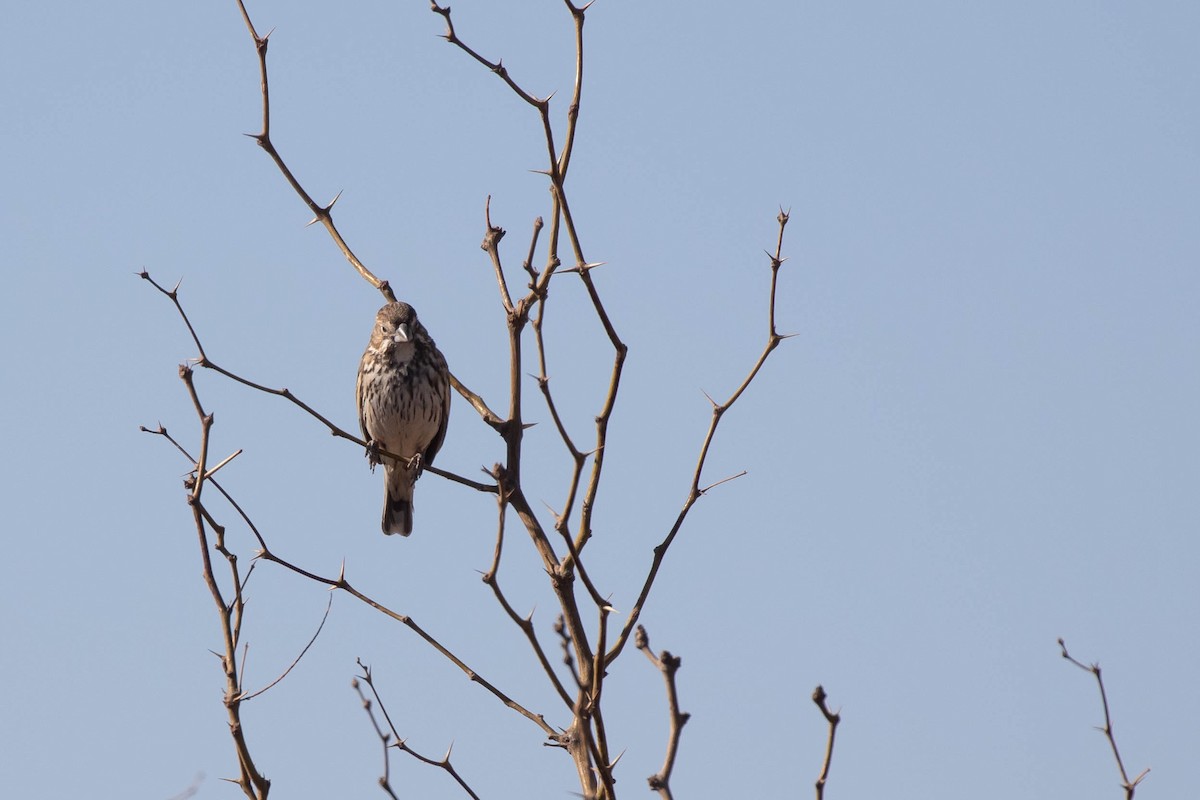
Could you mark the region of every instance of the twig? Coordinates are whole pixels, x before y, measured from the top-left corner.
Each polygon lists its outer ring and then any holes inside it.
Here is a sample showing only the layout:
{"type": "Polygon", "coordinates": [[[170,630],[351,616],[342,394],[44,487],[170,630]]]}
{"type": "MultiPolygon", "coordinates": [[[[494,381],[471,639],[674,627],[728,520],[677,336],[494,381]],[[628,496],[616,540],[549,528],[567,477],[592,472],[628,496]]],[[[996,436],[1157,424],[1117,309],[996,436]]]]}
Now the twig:
{"type": "Polygon", "coordinates": [[[586,10],[590,7],[591,1],[581,6],[576,6],[569,0],[563,0],[572,15],[575,28],[575,38],[576,64],[573,94],[567,115],[568,126],[562,151],[558,159],[558,170],[561,180],[565,181],[572,154],[580,108],[583,84],[584,48],[583,32],[586,10]]]}
{"type": "Polygon", "coordinates": [[[815,784],[817,800],[823,800],[825,787],[829,774],[833,752],[836,730],[840,720],[840,713],[831,712],[827,705],[827,696],[822,686],[818,685],[814,691],[812,697],[813,701],[822,713],[829,725],[829,730],[824,758],[820,774],[815,784]]]}
{"type": "MultiPolygon", "coordinates": [[[[359,696],[361,703],[382,746],[384,767],[383,774],[379,779],[380,787],[394,800],[399,800],[390,783],[390,751],[392,734],[382,728],[375,716],[372,706],[372,702],[362,690],[358,678],[353,678],[351,683],[352,687],[359,696]]],[[[370,682],[370,668],[362,663],[360,658],[357,662],[364,673],[364,679],[370,682]]]]}
{"type": "Polygon", "coordinates": [[[208,470],[206,474],[206,479],[211,479],[215,474],[218,471],[231,462],[237,457],[242,454],[243,450],[239,448],[238,449],[215,466],[208,470]]]}
{"type": "Polygon", "coordinates": [[[248,134],[272,159],[287,181],[314,215],[312,222],[321,222],[343,255],[351,265],[365,280],[382,293],[389,302],[395,301],[395,296],[388,282],[377,277],[364,265],[351,249],[333,222],[331,211],[340,196],[340,192],[328,205],[322,206],[315,202],[285,163],[270,138],[270,108],[267,57],[269,33],[265,36],[258,35],[243,0],[237,0],[246,27],[253,40],[258,59],[261,82],[262,110],[262,130],[256,134],[248,134]]]}
{"type": "Polygon", "coordinates": [[[567,628],[564,615],[559,614],[554,624],[553,630],[559,637],[563,656],[562,661],[574,679],[577,689],[582,691],[584,687],[580,679],[573,652],[572,643],[572,637],[567,628]]]}
{"type": "Polygon", "coordinates": [[[426,631],[409,616],[396,612],[366,595],[351,585],[344,575],[344,567],[337,578],[328,578],[303,569],[281,558],[267,549],[257,554],[260,559],[271,561],[295,573],[322,584],[344,591],[369,606],[409,628],[467,676],[469,680],[480,685],[505,705],[533,722],[550,738],[558,734],[545,720],[543,715],[534,713],[513,699],[470,667],[432,635],[426,631]]]}
{"type": "Polygon", "coordinates": [[[498,432],[502,431],[503,420],[489,408],[483,398],[472,391],[451,374],[450,379],[452,387],[474,408],[484,422],[498,432]]]}
{"type": "Polygon", "coordinates": [[[663,540],[654,549],[650,566],[639,595],[619,636],[609,652],[605,663],[609,664],[620,655],[632,632],[652,588],[666,553],[681,529],[690,510],[703,494],[717,484],[701,489],[700,483],[709,450],[722,417],[743,394],[755,378],[774,349],[787,337],[778,333],[775,322],[778,271],[784,262],[782,255],[783,234],[790,215],[782,209],[777,218],[779,230],[775,252],[769,255],[771,274],[768,308],[768,331],[767,340],[762,351],[745,378],[724,403],[714,402],[709,426],[701,446],[688,495],[673,525],[663,540]]]}
{"type": "Polygon", "coordinates": [[[494,63],[486,59],[458,38],[451,16],[451,10],[450,6],[442,7],[435,2],[431,2],[431,11],[443,17],[446,25],[446,31],[442,36],[446,41],[458,47],[464,52],[502,79],[516,94],[532,106],[539,108],[547,103],[547,100],[539,100],[519,86],[510,76],[503,64],[502,60],[494,63]]]}
{"type": "Polygon", "coordinates": [[[397,731],[381,699],[374,683],[372,669],[357,658],[357,662],[362,671],[361,679],[370,688],[374,701],[366,697],[357,678],[352,680],[352,686],[358,694],[373,727],[383,746],[384,754],[384,774],[380,779],[380,786],[393,798],[398,800],[390,785],[390,763],[388,749],[393,746],[423,763],[443,769],[455,780],[465,793],[475,800],[479,800],[478,796],[459,774],[450,762],[450,748],[442,759],[432,759],[421,754],[409,747],[397,731]],[[387,724],[389,730],[385,732],[376,719],[372,707],[376,703],[387,724]],[[390,743],[391,738],[395,738],[395,744],[390,743]]]}
{"type": "Polygon", "coordinates": [[[511,605],[501,589],[498,574],[504,540],[507,500],[502,493],[498,498],[498,515],[497,536],[492,565],[482,576],[482,581],[492,588],[494,595],[508,617],[522,631],[534,652],[535,656],[551,684],[565,705],[569,708],[573,707],[573,702],[550,662],[538,638],[532,622],[532,612],[526,617],[520,616],[511,605]]]}
{"type": "Polygon", "coordinates": [[[745,476],[747,472],[743,470],[735,474],[728,476],[713,483],[705,487],[699,489],[699,493],[702,495],[706,494],[713,489],[724,484],[745,476]]]}
{"type": "MultiPolygon", "coordinates": [[[[406,626],[456,666],[473,682],[477,683],[507,706],[533,722],[549,737],[557,737],[558,733],[547,723],[542,715],[533,713],[481,676],[408,616],[394,611],[356,589],[345,579],[344,568],[337,578],[329,578],[307,570],[292,563],[271,551],[263,535],[244,512],[225,491],[220,491],[232,503],[253,532],[261,548],[257,555],[258,559],[275,563],[294,573],[321,584],[344,591],[369,606],[406,626]]],[[[157,431],[142,426],[141,430],[165,437],[186,455],[185,451],[167,433],[166,429],[160,425],[157,431]]],[[[215,600],[226,616],[225,603],[213,578],[210,584],[215,600]]],[[[194,386],[190,381],[191,369],[181,366],[181,373],[186,372],[189,389],[197,408],[201,410],[194,386]]],[[[241,689],[237,684],[235,671],[232,677],[234,685],[229,695],[236,704],[241,702],[241,689]]],[[[208,513],[198,502],[189,498],[202,522],[205,518],[215,525],[208,513]]],[[[232,654],[236,641],[232,622],[229,627],[227,652],[232,654]]],[[[201,550],[206,566],[206,577],[212,577],[206,544],[201,550]]],[[[201,463],[206,455],[207,433],[202,440],[201,463]]],[[[234,655],[224,659],[231,665],[228,669],[237,670],[234,655]]],[[[197,493],[201,484],[211,482],[218,488],[215,481],[197,482],[197,493]]],[[[241,607],[239,594],[234,606],[235,610],[241,607]]],[[[218,527],[218,535],[223,538],[224,529],[218,527]]],[[[207,424],[211,427],[211,416],[206,415],[207,424]]],[[[202,543],[207,541],[201,528],[202,543]]],[[[197,468],[203,474],[203,463],[197,468]]]]}
{"type": "MultiPolygon", "coordinates": [[[[172,301],[188,329],[200,354],[194,361],[195,365],[215,372],[256,391],[283,398],[321,423],[333,436],[349,441],[365,448],[369,446],[367,442],[336,425],[297,396],[287,388],[272,388],[253,381],[216,364],[207,356],[197,333],[189,319],[178,297],[178,284],[173,290],[167,290],[154,280],[144,269],[139,275],[172,301]]],[[[424,470],[481,492],[494,493],[499,491],[494,484],[484,484],[426,463],[424,470]]],[[[381,455],[401,460],[409,458],[383,450],[378,450],[381,455]]],[[[223,462],[212,469],[213,473],[227,462],[223,462]]]]}
{"type": "Polygon", "coordinates": [[[488,195],[485,205],[485,216],[486,232],[480,248],[488,253],[493,264],[503,304],[506,311],[510,315],[514,312],[514,308],[505,277],[499,253],[499,243],[506,233],[503,228],[493,225],[490,215],[490,205],[491,195],[488,195]]]}
{"type": "MultiPolygon", "coordinates": [[[[574,269],[578,271],[597,316],[614,348],[614,361],[608,390],[600,412],[596,417],[596,443],[591,473],[582,504],[580,528],[575,545],[575,550],[582,550],[591,535],[591,515],[599,489],[604,460],[603,455],[609,421],[614,409],[627,348],[618,335],[589,273],[593,266],[585,259],[565,191],[565,176],[569,167],[579,113],[583,81],[583,30],[587,5],[577,6],[567,0],[566,5],[574,22],[576,49],[576,71],[572,101],[568,110],[567,140],[561,153],[557,153],[549,112],[549,98],[539,99],[523,88],[511,77],[501,61],[493,62],[485,58],[461,39],[455,28],[450,9],[431,1],[430,10],[444,18],[446,29],[443,37],[500,78],[523,100],[539,112],[548,154],[548,167],[545,173],[550,180],[553,200],[547,266],[532,284],[530,294],[516,307],[526,308],[543,298],[550,279],[560,263],[558,249],[560,225],[564,225],[576,260],[574,269]]],[[[519,476],[519,471],[510,458],[509,469],[519,476]]],[[[510,312],[510,329],[514,326],[510,312]]],[[[574,485],[570,491],[574,499],[574,485]]],[[[507,301],[506,309],[512,310],[507,301]]]]}
{"type": "Polygon", "coordinates": [[[1110,745],[1121,776],[1122,787],[1125,791],[1126,800],[1133,800],[1137,787],[1150,771],[1149,766],[1145,769],[1135,778],[1131,781],[1124,765],[1114,736],[1108,700],[1101,674],[1101,669],[1098,663],[1086,665],[1070,655],[1063,639],[1059,637],[1057,641],[1061,649],[1061,656],[1079,668],[1094,675],[1100,692],[1104,714],[1105,724],[1099,730],[1104,734],[1110,745]]]}
{"type": "Polygon", "coordinates": [[[327,602],[327,606],[317,630],[299,654],[289,666],[273,681],[261,689],[252,693],[243,695],[241,698],[242,702],[248,701],[264,693],[276,685],[284,679],[301,660],[319,636],[327,619],[330,612],[332,601],[332,595],[330,595],[327,602]]]}
{"type": "MultiPolygon", "coordinates": [[[[240,506],[217,480],[210,478],[205,481],[212,484],[232,506],[255,537],[262,548],[266,547],[264,539],[253,522],[240,506]]],[[[195,459],[170,435],[165,427],[160,423],[156,429],[151,429],[144,426],[139,426],[140,431],[164,437],[183,454],[186,459],[194,463],[195,459]]],[[[249,576],[248,572],[247,581],[249,576]]]]}
{"type": "Polygon", "coordinates": [[[541,216],[535,218],[527,257],[522,265],[523,269],[529,274],[532,281],[537,282],[538,274],[532,264],[540,232],[544,224],[541,216]]]}
{"type": "Polygon", "coordinates": [[[658,773],[649,777],[648,782],[651,790],[657,791],[663,800],[673,800],[669,783],[674,767],[682,730],[690,718],[690,714],[680,711],[676,683],[676,674],[681,665],[681,659],[665,650],[657,656],[651,651],[646,630],[642,625],[637,625],[635,639],[635,647],[643,652],[647,657],[662,673],[666,686],[669,714],[669,723],[668,744],[663,766],[658,773]]]}
{"type": "Polygon", "coordinates": [[[188,502],[192,509],[201,553],[204,579],[218,611],[224,643],[221,661],[226,683],[224,702],[239,764],[239,776],[236,782],[250,800],[267,800],[271,783],[258,769],[250,753],[240,718],[242,694],[237,658],[237,647],[244,601],[236,556],[226,549],[224,542],[224,529],[214,521],[202,504],[202,492],[208,476],[207,462],[213,415],[205,412],[194,385],[192,368],[181,364],[179,374],[186,387],[201,424],[200,456],[196,460],[194,478],[189,478],[190,486],[188,502]],[[232,577],[234,600],[227,602],[214,573],[205,524],[212,525],[216,539],[215,548],[226,558],[232,577]]]}
{"type": "Polygon", "coordinates": [[[547,294],[543,292],[537,296],[537,315],[531,319],[538,359],[539,374],[535,377],[542,395],[560,438],[572,461],[572,473],[568,482],[567,496],[561,513],[556,515],[555,528],[565,537],[571,537],[570,520],[587,455],[577,448],[567,430],[553,397],[550,387],[543,330],[547,294]]]}

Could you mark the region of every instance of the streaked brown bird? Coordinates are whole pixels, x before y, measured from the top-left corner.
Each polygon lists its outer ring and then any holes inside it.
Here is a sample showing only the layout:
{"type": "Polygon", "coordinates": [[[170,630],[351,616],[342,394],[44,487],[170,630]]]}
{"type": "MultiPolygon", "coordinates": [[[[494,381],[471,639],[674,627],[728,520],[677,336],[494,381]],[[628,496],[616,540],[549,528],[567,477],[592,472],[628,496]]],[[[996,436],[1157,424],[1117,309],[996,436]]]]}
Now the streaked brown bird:
{"type": "Polygon", "coordinates": [[[409,304],[393,301],[382,307],[377,314],[374,329],[359,366],[356,390],[357,407],[363,438],[372,445],[367,454],[373,467],[383,461],[386,474],[382,529],[385,534],[409,535],[413,528],[413,487],[423,466],[432,463],[445,438],[450,408],[450,382],[447,362],[409,304]],[[377,449],[405,457],[399,460],[378,454],[377,449]]]}

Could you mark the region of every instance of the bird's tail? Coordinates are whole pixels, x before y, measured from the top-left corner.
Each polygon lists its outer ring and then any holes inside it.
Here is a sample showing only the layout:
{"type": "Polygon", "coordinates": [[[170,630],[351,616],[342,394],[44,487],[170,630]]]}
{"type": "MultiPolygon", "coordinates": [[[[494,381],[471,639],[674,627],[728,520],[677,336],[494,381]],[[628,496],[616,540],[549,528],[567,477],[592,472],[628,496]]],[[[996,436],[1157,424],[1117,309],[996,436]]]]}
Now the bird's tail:
{"type": "Polygon", "coordinates": [[[413,527],[413,495],[415,472],[400,465],[388,464],[387,472],[385,502],[382,519],[382,529],[385,534],[399,534],[405,536],[411,535],[413,527]]]}

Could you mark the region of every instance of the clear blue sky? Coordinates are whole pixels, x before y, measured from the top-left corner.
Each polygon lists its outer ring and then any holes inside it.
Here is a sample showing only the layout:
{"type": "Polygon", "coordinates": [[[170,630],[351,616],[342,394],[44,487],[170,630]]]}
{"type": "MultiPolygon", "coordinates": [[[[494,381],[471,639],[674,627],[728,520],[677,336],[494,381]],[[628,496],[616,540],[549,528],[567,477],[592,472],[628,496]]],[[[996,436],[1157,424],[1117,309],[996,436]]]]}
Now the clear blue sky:
{"type": "MultiPolygon", "coordinates": [[[[735,11],[600,0],[589,14],[585,100],[569,191],[596,279],[630,351],[591,553],[593,574],[619,611],[628,611],[651,555],[681,504],[713,396],[735,387],[763,343],[767,260],[779,205],[792,209],[777,314],[791,338],[725,422],[710,460],[710,480],[749,470],[702,501],[672,552],[643,618],[654,646],[682,655],[681,704],[691,713],[673,783],[677,797],[806,797],[819,768],[826,727],[807,697],[822,682],[843,715],[828,797],[1121,797],[1093,681],[1058,658],[1056,636],[1103,667],[1126,765],[1153,768],[1139,798],[1198,796],[1200,486],[1200,8],[1193,3],[738,3],[735,11]]],[[[214,361],[300,395],[346,428],[354,425],[353,375],[380,298],[350,270],[248,133],[260,123],[256,59],[233,0],[207,3],[13,4],[0,34],[0,222],[6,266],[0,308],[5,378],[0,487],[7,567],[2,589],[0,786],[9,797],[172,797],[202,773],[199,798],[237,797],[216,659],[219,637],[180,483],[188,464],[136,426],[160,422],[191,445],[199,433],[175,366],[195,353],[171,307],[134,273],[182,283],[183,297],[214,361]]],[[[336,217],[358,254],[418,309],[459,376],[501,406],[507,355],[492,270],[479,247],[487,194],[512,267],[522,260],[532,219],[548,210],[538,119],[497,80],[436,37],[442,22],[421,2],[251,2],[259,30],[270,30],[275,143],[318,199],[344,191],[336,217]]],[[[559,725],[566,720],[478,573],[490,563],[495,513],[490,500],[428,475],[419,486],[415,536],[385,539],[377,530],[382,477],[368,473],[362,454],[289,407],[204,373],[197,383],[216,420],[215,453],[246,452],[222,474],[281,553],[321,573],[338,572],[438,635],[489,678],[559,725]]],[[[322,638],[287,680],[244,710],[250,744],[279,797],[378,797],[379,747],[349,685],[357,656],[370,664],[410,745],[436,755],[453,742],[456,765],[486,798],[563,798],[578,786],[564,756],[402,628],[339,594],[322,638]]],[[[459,33],[563,113],[572,71],[569,16],[558,4],[454,2],[459,33]]],[[[622,797],[641,797],[663,754],[666,714],[660,676],[632,649],[612,669],[606,699],[622,797]]],[[[248,686],[269,683],[309,638],[328,599],[324,590],[264,565],[250,582],[248,686]]],[[[552,374],[573,429],[586,437],[610,355],[575,279],[554,282],[552,374]]],[[[552,606],[527,543],[511,538],[504,585],[551,645],[552,606]]],[[[501,457],[498,442],[457,399],[441,465],[467,475],[501,457]]],[[[531,401],[530,447],[543,453],[528,490],[535,501],[561,504],[563,463],[544,410],[531,401]]],[[[459,797],[443,774],[397,757],[393,779],[408,797],[459,797]]]]}

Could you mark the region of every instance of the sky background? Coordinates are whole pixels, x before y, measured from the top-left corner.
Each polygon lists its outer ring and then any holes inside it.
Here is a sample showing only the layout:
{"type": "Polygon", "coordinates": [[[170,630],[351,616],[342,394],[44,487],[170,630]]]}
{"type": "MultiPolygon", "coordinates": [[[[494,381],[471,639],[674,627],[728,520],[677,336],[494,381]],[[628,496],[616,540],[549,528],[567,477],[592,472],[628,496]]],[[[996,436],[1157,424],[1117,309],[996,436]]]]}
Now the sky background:
{"type": "MultiPolygon", "coordinates": [[[[791,210],[777,304],[780,330],[793,333],[720,427],[706,482],[749,471],[701,500],[670,553],[642,618],[654,647],[681,655],[680,703],[691,715],[672,782],[677,797],[806,797],[818,773],[827,727],[808,697],[819,682],[843,715],[827,797],[1121,798],[1094,680],[1058,657],[1059,635],[1080,659],[1102,663],[1121,751],[1132,774],[1151,766],[1138,798],[1199,796],[1200,430],[1200,6],[1187,2],[828,3],[597,3],[588,15],[584,107],[567,190],[611,318],[630,347],[588,559],[594,579],[625,613],[684,497],[714,397],[735,388],[763,346],[769,249],[780,205],[791,210]]],[[[354,427],[354,373],[380,297],[352,271],[248,133],[259,130],[256,56],[233,1],[212,3],[12,4],[0,35],[0,231],[6,268],[0,315],[5,370],[0,491],[7,562],[2,602],[0,787],[7,797],[173,797],[198,781],[198,798],[236,797],[236,763],[221,704],[220,637],[181,483],[189,464],[162,440],[137,431],[160,422],[193,448],[200,432],[176,366],[197,353],[172,307],[135,273],[175,283],[213,361],[268,385],[288,387],[344,428],[354,427]]],[[[487,194],[510,268],[520,265],[534,216],[549,214],[538,116],[489,73],[437,37],[443,26],[423,2],[253,2],[258,30],[269,31],[275,143],[305,186],[322,202],[344,190],[334,218],[364,261],[416,307],[458,376],[502,409],[508,361],[502,316],[482,239],[487,194]]],[[[420,623],[492,681],[558,726],[567,721],[523,641],[478,578],[491,560],[495,525],[492,500],[429,475],[418,486],[415,535],[405,541],[378,533],[383,478],[369,473],[361,452],[286,404],[202,372],[196,383],[215,419],[213,455],[245,450],[221,475],[280,554],[319,573],[336,574],[420,623]]],[[[370,664],[398,727],[415,749],[437,756],[453,741],[455,765],[483,798],[565,798],[578,788],[568,759],[409,632],[347,596],[336,595],[324,633],[288,679],[243,709],[251,749],[279,797],[379,797],[380,746],[350,687],[357,657],[370,664]]],[[[459,35],[553,105],[559,132],[573,74],[571,20],[560,4],[454,2],[459,35]]],[[[643,797],[665,751],[666,709],[660,674],[631,647],[611,669],[604,701],[621,797],[643,797]]],[[[576,278],[553,281],[548,330],[553,385],[573,433],[587,441],[612,355],[576,278]]],[[[247,687],[270,683],[310,638],[329,598],[325,589],[263,564],[249,586],[247,687]]],[[[551,649],[554,606],[530,545],[513,531],[500,576],[551,649]]],[[[528,495],[560,507],[566,461],[529,380],[528,495]]],[[[439,465],[468,476],[501,458],[500,442],[457,397],[439,465]]],[[[392,782],[403,797],[462,797],[443,773],[395,755],[392,782]]],[[[245,564],[253,548],[229,511],[216,506],[245,564]]]]}

